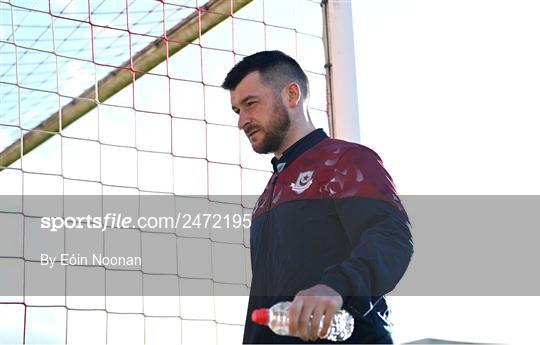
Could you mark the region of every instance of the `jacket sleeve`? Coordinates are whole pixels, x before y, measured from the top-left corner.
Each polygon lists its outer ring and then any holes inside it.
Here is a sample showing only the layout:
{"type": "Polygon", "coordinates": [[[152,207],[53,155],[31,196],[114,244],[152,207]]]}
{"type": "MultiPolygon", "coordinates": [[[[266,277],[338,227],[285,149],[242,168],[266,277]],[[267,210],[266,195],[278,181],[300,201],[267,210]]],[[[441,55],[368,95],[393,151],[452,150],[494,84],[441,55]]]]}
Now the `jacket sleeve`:
{"type": "Polygon", "coordinates": [[[324,272],[320,282],[333,288],[342,296],[345,304],[355,297],[355,306],[364,316],[371,308],[372,297],[381,296],[393,290],[406,271],[413,252],[413,245],[409,220],[396,192],[392,181],[376,153],[367,148],[360,146],[346,151],[335,167],[334,177],[328,187],[334,200],[337,215],[349,241],[350,247],[350,256],[340,263],[329,267],[324,272]]]}

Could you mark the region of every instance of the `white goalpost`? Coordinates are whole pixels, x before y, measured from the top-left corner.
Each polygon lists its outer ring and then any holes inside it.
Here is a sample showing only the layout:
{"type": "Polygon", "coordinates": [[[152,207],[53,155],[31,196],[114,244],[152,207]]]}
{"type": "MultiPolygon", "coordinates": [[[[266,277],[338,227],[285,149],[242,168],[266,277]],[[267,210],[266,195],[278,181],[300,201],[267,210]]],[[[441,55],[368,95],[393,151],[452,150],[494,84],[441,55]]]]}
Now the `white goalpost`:
{"type": "Polygon", "coordinates": [[[329,118],[333,136],[345,140],[356,142],[360,142],[360,132],[356,76],[352,14],[351,2],[345,1],[327,1],[324,7],[325,41],[327,59],[329,66],[327,77],[327,85],[330,97],[328,97],[330,114],[329,118]]]}

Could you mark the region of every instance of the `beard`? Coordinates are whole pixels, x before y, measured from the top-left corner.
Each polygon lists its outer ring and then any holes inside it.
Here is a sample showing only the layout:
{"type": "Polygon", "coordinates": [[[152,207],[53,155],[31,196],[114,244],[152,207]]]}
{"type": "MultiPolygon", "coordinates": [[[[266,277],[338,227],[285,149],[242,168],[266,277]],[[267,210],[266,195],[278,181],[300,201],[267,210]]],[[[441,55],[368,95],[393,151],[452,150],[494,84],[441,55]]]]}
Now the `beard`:
{"type": "Polygon", "coordinates": [[[285,106],[276,98],[272,111],[272,114],[267,126],[263,128],[265,135],[260,143],[252,143],[252,147],[254,151],[261,154],[265,154],[277,151],[280,147],[289,129],[291,124],[288,112],[285,106]]]}

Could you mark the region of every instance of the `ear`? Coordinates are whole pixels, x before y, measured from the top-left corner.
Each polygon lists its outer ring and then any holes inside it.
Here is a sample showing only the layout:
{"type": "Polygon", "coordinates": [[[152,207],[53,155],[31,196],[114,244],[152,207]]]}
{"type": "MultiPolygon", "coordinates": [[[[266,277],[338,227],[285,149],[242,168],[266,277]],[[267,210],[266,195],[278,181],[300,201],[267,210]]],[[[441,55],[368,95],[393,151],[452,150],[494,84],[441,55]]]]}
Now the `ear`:
{"type": "Polygon", "coordinates": [[[300,103],[302,98],[302,94],[301,89],[299,84],[295,82],[290,82],[284,89],[285,102],[288,107],[293,108],[297,107],[300,103]]]}

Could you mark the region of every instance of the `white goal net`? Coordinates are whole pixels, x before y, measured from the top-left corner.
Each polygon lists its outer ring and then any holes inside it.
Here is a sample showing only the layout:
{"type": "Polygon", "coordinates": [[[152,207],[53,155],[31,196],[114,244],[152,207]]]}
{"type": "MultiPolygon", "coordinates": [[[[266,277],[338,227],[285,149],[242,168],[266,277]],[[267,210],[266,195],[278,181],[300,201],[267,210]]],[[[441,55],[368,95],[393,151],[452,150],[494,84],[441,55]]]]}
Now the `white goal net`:
{"type": "MultiPolygon", "coordinates": [[[[239,343],[242,337],[246,298],[241,292],[229,297],[226,291],[249,291],[249,231],[238,231],[227,237],[206,230],[187,235],[178,231],[152,232],[137,228],[124,237],[115,239],[114,232],[101,232],[77,245],[67,230],[56,233],[42,229],[36,211],[50,197],[61,202],[60,216],[65,216],[69,196],[121,196],[131,200],[150,195],[168,197],[207,209],[221,204],[219,196],[232,196],[235,213],[249,215],[252,206],[248,197],[259,195],[270,174],[269,156],[257,156],[236,126],[237,116],[231,111],[228,93],[219,87],[229,69],[245,56],[261,50],[279,49],[297,59],[308,75],[311,87],[310,114],[315,125],[328,131],[327,88],[321,2],[305,0],[291,1],[168,0],[158,1],[132,0],[1,0],[0,7],[0,196],[0,291],[0,343],[239,343]],[[112,269],[104,262],[81,275],[71,273],[81,262],[73,262],[40,281],[41,253],[65,253],[79,245],[105,254],[114,246],[143,254],[143,263],[127,269],[112,269]],[[135,294],[89,294],[81,297],[67,292],[70,286],[132,281],[144,287],[157,276],[177,282],[180,289],[190,286],[200,293],[135,294]],[[220,266],[220,255],[226,255],[229,263],[241,266],[238,274],[227,274],[220,266]],[[160,249],[157,254],[145,252],[149,245],[160,249]]],[[[139,202],[135,210],[142,212],[139,202]]]]}

